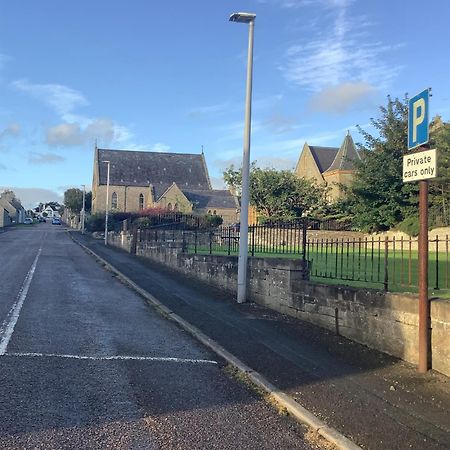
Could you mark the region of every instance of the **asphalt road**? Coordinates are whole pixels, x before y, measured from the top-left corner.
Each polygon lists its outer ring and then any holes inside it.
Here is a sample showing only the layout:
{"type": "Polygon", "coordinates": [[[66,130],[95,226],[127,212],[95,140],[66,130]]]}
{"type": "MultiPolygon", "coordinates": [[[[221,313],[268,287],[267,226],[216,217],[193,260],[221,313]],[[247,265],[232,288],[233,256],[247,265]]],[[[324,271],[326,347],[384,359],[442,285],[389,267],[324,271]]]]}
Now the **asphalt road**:
{"type": "Polygon", "coordinates": [[[41,224],[28,228],[17,228],[0,235],[0,449],[105,449],[309,449],[321,444],[305,436],[306,430],[289,418],[279,414],[250,389],[227,374],[222,362],[174,324],[158,315],[144,301],[102,268],[78,246],[71,241],[62,227],[41,224]]]}

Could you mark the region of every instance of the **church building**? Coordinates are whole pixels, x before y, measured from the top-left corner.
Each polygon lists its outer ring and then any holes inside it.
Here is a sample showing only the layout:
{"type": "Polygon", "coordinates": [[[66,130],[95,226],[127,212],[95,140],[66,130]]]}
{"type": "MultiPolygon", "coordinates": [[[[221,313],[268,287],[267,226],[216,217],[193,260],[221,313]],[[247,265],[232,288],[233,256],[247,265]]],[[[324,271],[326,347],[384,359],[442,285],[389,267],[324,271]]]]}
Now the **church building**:
{"type": "Polygon", "coordinates": [[[330,187],[329,198],[331,202],[335,201],[342,197],[343,193],[340,185],[349,185],[353,179],[354,169],[354,162],[361,159],[349,132],[345,138],[340,148],[334,147],[311,146],[305,143],[301,154],[295,169],[295,174],[299,177],[315,180],[319,184],[325,184],[330,187]]]}
{"type": "Polygon", "coordinates": [[[108,162],[110,167],[109,184],[109,207],[111,211],[134,212],[148,208],[157,207],[169,210],[202,215],[207,214],[222,216],[225,225],[237,221],[239,205],[236,198],[227,190],[216,190],[212,188],[205,160],[204,154],[168,153],[141,151],[116,150],[95,148],[92,194],[92,213],[104,212],[106,208],[106,197],[108,162]]]}

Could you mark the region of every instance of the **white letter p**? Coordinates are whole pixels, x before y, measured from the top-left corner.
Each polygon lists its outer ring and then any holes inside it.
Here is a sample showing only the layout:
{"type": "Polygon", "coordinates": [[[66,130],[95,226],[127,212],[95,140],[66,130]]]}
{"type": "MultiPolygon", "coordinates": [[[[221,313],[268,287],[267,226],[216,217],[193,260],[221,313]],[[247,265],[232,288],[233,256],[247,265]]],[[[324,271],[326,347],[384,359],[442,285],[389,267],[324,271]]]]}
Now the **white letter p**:
{"type": "Polygon", "coordinates": [[[413,142],[415,143],[417,140],[417,127],[424,121],[425,115],[425,101],[423,98],[419,98],[418,100],[413,103],[413,142]],[[420,115],[418,115],[418,111],[420,107],[420,115]]]}

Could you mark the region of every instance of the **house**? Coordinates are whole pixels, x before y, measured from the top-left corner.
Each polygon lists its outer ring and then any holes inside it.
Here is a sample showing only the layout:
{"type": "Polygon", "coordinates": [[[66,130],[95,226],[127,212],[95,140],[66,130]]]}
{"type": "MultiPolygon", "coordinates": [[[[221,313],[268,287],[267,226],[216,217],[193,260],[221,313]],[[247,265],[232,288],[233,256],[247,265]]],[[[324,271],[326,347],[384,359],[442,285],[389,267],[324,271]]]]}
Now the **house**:
{"type": "Polygon", "coordinates": [[[59,217],[59,213],[54,209],[53,209],[51,205],[46,205],[42,212],[40,214],[41,216],[49,218],[58,217],[59,217]]]}
{"type": "Polygon", "coordinates": [[[9,219],[5,219],[4,212],[3,215],[3,223],[8,225],[12,223],[23,223],[26,216],[26,212],[21,203],[19,199],[17,199],[13,191],[8,190],[0,194],[0,210],[3,208],[7,213],[9,219]]]}
{"type": "Polygon", "coordinates": [[[312,146],[305,143],[297,164],[295,170],[295,174],[299,177],[315,180],[319,184],[325,184],[330,187],[329,196],[329,200],[332,202],[337,200],[343,196],[341,185],[349,185],[353,178],[355,161],[360,161],[360,156],[355,146],[350,133],[345,136],[343,143],[340,148],[334,147],[312,146]]]}
{"type": "Polygon", "coordinates": [[[11,220],[7,211],[3,206],[0,206],[0,228],[2,228],[11,224],[11,220]]]}
{"type": "Polygon", "coordinates": [[[104,149],[95,148],[92,194],[92,213],[98,213],[106,210],[106,196],[108,161],[110,167],[108,204],[111,211],[130,212],[136,212],[144,209],[157,207],[185,213],[200,214],[214,214],[222,217],[225,223],[231,223],[236,221],[239,206],[236,198],[228,190],[216,190],[212,188],[205,160],[204,154],[170,153],[104,149]]]}

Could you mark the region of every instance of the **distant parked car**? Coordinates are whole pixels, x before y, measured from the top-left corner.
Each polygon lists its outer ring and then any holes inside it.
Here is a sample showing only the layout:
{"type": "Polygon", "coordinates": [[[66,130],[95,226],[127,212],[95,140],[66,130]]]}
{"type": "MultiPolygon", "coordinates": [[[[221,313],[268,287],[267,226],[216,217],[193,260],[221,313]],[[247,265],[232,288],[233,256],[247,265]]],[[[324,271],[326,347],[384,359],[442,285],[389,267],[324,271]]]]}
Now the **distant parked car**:
{"type": "Polygon", "coordinates": [[[46,219],[43,217],[41,215],[38,219],[38,222],[41,223],[46,223],[46,219]]]}
{"type": "Polygon", "coordinates": [[[61,220],[58,218],[53,218],[52,221],[52,225],[61,225],[61,220]]]}
{"type": "Polygon", "coordinates": [[[33,224],[33,219],[28,217],[26,219],[25,217],[24,224],[30,225],[33,224]]]}

